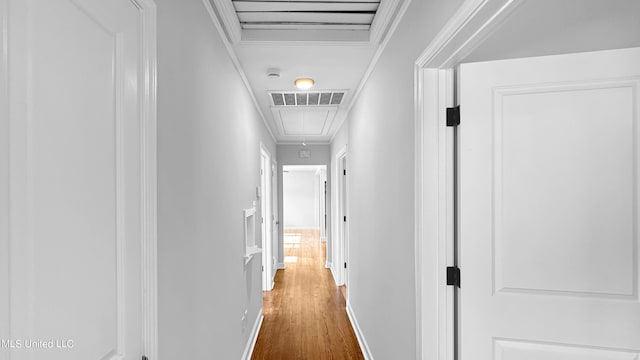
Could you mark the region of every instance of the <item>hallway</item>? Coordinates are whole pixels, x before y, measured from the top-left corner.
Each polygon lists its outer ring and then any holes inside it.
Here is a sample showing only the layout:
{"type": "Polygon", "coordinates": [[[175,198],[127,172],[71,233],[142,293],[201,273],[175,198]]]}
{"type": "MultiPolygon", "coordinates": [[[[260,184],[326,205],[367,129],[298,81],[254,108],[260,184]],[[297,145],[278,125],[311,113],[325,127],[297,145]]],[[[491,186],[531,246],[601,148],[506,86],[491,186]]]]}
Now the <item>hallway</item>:
{"type": "Polygon", "coordinates": [[[339,288],[334,283],[330,270],[324,267],[325,244],[319,242],[319,232],[310,230],[304,230],[285,234],[284,246],[286,269],[277,271],[273,291],[264,293],[264,319],[253,354],[251,359],[364,359],[345,310],[345,300],[339,288]]]}
{"type": "Polygon", "coordinates": [[[397,360],[640,360],[640,0],[0,0],[0,360],[293,360],[334,359],[397,360]]]}

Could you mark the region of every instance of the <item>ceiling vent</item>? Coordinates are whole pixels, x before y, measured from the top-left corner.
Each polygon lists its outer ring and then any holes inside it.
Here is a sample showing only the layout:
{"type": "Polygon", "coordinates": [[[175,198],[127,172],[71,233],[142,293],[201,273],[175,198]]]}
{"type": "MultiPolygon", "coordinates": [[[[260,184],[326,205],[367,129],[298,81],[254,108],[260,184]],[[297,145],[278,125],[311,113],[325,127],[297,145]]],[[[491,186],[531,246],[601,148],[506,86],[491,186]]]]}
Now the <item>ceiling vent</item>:
{"type": "Polygon", "coordinates": [[[331,106],[340,105],[344,98],[346,91],[322,92],[314,91],[316,92],[270,92],[273,107],[274,106],[331,106]]]}
{"type": "Polygon", "coordinates": [[[234,0],[232,2],[242,29],[283,30],[369,30],[380,4],[380,0],[349,0],[329,1],[325,0],[319,1],[300,0],[272,1],[256,1],[234,0]]]}

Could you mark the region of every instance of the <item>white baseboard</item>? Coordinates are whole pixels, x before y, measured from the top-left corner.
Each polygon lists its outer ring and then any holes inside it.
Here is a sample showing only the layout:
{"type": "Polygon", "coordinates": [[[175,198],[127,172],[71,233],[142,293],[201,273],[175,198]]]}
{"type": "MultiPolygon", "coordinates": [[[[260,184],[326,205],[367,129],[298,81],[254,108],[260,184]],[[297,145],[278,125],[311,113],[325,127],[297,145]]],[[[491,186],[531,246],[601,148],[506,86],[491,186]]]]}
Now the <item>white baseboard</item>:
{"type": "Polygon", "coordinates": [[[330,269],[332,268],[332,263],[327,261],[325,264],[325,268],[330,269]]]}
{"type": "Polygon", "coordinates": [[[253,352],[258,336],[261,326],[263,322],[264,318],[262,311],[261,308],[255,322],[248,342],[245,348],[242,358],[244,360],[250,360],[252,356],[253,352]]]}
{"type": "Polygon", "coordinates": [[[330,268],[331,273],[335,284],[338,286],[343,285],[339,283],[337,279],[339,278],[336,275],[335,268],[334,270],[333,264],[330,268]]]}
{"type": "Polygon", "coordinates": [[[327,242],[327,237],[325,236],[321,236],[320,238],[321,242],[327,242]]]}
{"type": "Polygon", "coordinates": [[[277,263],[277,269],[285,269],[285,264],[283,263],[277,263]]]}
{"type": "Polygon", "coordinates": [[[365,360],[373,360],[370,349],[369,348],[359,325],[348,300],[347,299],[346,306],[346,311],[356,336],[365,360]]]}

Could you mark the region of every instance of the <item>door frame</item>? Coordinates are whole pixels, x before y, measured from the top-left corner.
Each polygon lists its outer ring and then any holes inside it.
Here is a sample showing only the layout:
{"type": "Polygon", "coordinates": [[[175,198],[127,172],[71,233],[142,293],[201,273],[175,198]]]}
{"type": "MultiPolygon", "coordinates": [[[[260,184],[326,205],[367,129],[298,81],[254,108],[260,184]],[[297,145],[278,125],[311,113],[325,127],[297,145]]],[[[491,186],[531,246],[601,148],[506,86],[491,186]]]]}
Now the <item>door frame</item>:
{"type": "Polygon", "coordinates": [[[143,93],[141,106],[142,110],[142,170],[143,174],[142,187],[143,200],[142,229],[142,260],[143,292],[142,318],[143,324],[143,347],[148,360],[158,360],[158,304],[157,230],[158,226],[157,221],[157,8],[155,0],[132,0],[140,9],[142,20],[142,45],[143,93]]]}
{"type": "Polygon", "coordinates": [[[270,174],[272,167],[272,157],[265,145],[261,141],[260,146],[260,192],[261,226],[261,235],[262,257],[263,270],[262,275],[262,291],[272,291],[274,284],[272,246],[273,241],[272,236],[272,223],[270,220],[273,206],[272,201],[272,178],[270,174]]]}
{"type": "Polygon", "coordinates": [[[416,299],[416,358],[453,360],[454,334],[454,317],[453,288],[446,286],[446,267],[451,265],[453,256],[453,163],[452,130],[446,128],[446,108],[455,105],[455,69],[462,59],[474,50],[501,25],[504,21],[524,0],[466,0],[422,53],[414,62],[415,175],[415,277],[416,299]]]}
{"type": "MultiPolygon", "coordinates": [[[[347,187],[347,179],[343,174],[346,169],[348,156],[347,147],[345,144],[337,153],[335,157],[335,187],[336,191],[335,212],[335,218],[334,222],[336,231],[332,237],[335,241],[332,246],[334,252],[332,262],[332,271],[337,285],[344,285],[348,285],[348,272],[344,265],[348,258],[348,222],[343,221],[344,215],[348,218],[347,187]]],[[[349,287],[347,286],[347,300],[349,296],[349,287]]]]}

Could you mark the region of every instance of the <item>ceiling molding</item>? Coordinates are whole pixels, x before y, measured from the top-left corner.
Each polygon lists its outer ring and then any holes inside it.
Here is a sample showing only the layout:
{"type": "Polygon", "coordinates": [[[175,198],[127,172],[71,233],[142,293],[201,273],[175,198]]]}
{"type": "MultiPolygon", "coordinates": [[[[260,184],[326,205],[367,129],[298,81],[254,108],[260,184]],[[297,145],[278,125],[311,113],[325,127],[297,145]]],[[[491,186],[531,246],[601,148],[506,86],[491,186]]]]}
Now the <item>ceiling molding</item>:
{"type": "Polygon", "coordinates": [[[223,32],[229,42],[235,44],[241,40],[242,32],[241,26],[234,7],[231,1],[223,0],[208,0],[212,3],[210,6],[218,21],[222,26],[223,32]]]}
{"type": "Polygon", "coordinates": [[[369,43],[369,30],[291,30],[281,29],[265,30],[243,29],[240,43],[257,42],[313,42],[315,46],[315,42],[346,42],[351,43],[358,42],[369,43]]]}
{"type": "Polygon", "coordinates": [[[467,0],[452,17],[427,47],[415,61],[415,67],[445,68],[454,66],[462,59],[474,50],[500,26],[508,16],[512,14],[525,0],[467,0]]]}
{"type": "MultiPolygon", "coordinates": [[[[315,145],[330,145],[331,141],[320,141],[308,140],[306,141],[305,142],[306,146],[315,145]]],[[[285,140],[278,142],[277,146],[278,145],[296,145],[303,146],[301,141],[290,141],[285,140]]]]}
{"type": "MultiPolygon", "coordinates": [[[[278,141],[274,134],[274,132],[261,109],[254,92],[240,63],[237,55],[232,45],[227,37],[223,26],[217,16],[212,4],[211,4],[209,0],[201,0],[219,34],[236,70],[241,78],[242,81],[248,91],[254,105],[272,139],[276,144],[278,141]]],[[[211,0],[212,1],[225,1],[223,0],[211,0]]]]}
{"type": "MultiPolygon", "coordinates": [[[[279,40],[247,40],[243,39],[238,43],[234,45],[237,47],[253,47],[257,46],[264,47],[297,47],[302,46],[307,47],[311,45],[316,46],[329,46],[333,47],[338,46],[348,47],[361,46],[371,46],[371,44],[368,40],[362,41],[334,41],[320,40],[316,41],[300,40],[285,41],[279,40]]],[[[249,31],[248,29],[243,31],[249,31]]]]}
{"type": "Polygon", "coordinates": [[[330,141],[333,141],[338,133],[343,124],[359,97],[364,87],[367,82],[392,36],[393,35],[407,10],[412,0],[393,0],[396,1],[403,1],[388,30],[385,34],[381,42],[378,46],[374,55],[365,73],[358,86],[346,104],[345,103],[347,116],[345,116],[336,123],[336,127],[330,141]]]}
{"type": "Polygon", "coordinates": [[[390,25],[397,11],[402,0],[389,0],[385,1],[381,1],[379,8],[378,8],[370,29],[370,36],[369,38],[371,43],[378,44],[384,37],[384,36],[390,28],[389,24],[390,25]]]}

